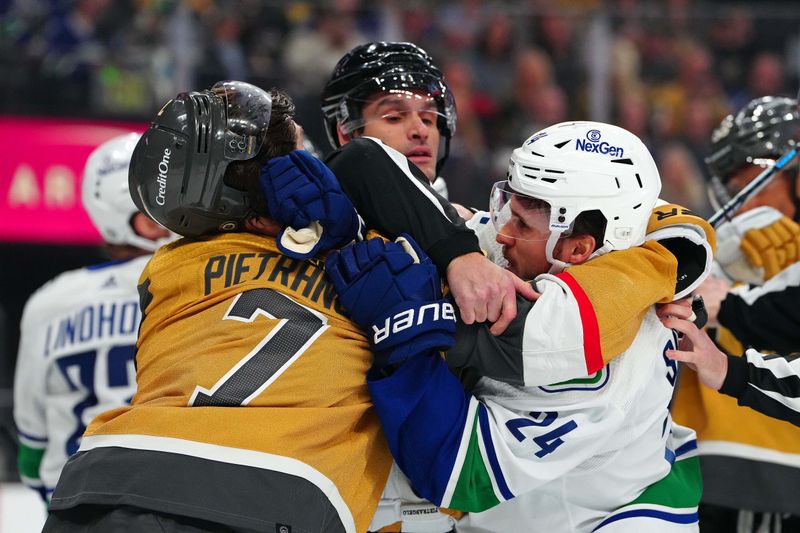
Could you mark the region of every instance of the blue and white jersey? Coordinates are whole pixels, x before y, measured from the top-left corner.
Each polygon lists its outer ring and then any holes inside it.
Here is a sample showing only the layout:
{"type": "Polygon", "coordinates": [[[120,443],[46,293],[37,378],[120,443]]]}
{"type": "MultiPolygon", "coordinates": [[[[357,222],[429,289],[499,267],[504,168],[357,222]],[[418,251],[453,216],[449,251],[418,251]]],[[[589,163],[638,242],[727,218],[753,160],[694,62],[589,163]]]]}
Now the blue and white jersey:
{"type": "Polygon", "coordinates": [[[395,459],[419,494],[439,505],[472,513],[460,522],[458,531],[602,531],[644,518],[671,529],[697,528],[697,506],[701,492],[693,431],[673,424],[668,409],[676,377],[676,364],[663,355],[676,344],[672,332],[661,325],[653,310],[647,313],[632,347],[591,376],[542,386],[514,385],[483,377],[467,392],[440,358],[428,355],[407,362],[388,378],[370,380],[371,391],[395,459]]]}
{"type": "Polygon", "coordinates": [[[20,442],[18,461],[22,481],[48,499],[69,456],[77,450],[86,425],[99,413],[129,403],[135,391],[134,349],[140,321],[137,285],[139,277],[150,255],[124,261],[114,261],[61,274],[37,290],[28,300],[23,313],[14,387],[14,415],[20,442]]]}

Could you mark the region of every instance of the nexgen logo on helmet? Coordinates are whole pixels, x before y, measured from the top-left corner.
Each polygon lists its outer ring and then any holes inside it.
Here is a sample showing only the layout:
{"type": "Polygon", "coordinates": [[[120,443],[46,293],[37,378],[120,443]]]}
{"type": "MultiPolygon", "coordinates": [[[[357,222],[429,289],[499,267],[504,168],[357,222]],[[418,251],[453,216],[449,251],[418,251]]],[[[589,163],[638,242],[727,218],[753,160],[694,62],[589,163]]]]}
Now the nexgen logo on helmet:
{"type": "Polygon", "coordinates": [[[624,148],[617,146],[613,146],[604,141],[600,141],[602,135],[599,130],[594,129],[586,133],[586,140],[582,139],[576,139],[576,149],[586,152],[603,154],[616,158],[622,158],[624,154],[624,148]]]}
{"type": "Polygon", "coordinates": [[[169,148],[164,148],[164,154],[161,161],[158,165],[157,181],[158,185],[158,190],[155,201],[158,205],[163,206],[165,205],[166,181],[169,170],[169,164],[171,152],[169,148]]]}

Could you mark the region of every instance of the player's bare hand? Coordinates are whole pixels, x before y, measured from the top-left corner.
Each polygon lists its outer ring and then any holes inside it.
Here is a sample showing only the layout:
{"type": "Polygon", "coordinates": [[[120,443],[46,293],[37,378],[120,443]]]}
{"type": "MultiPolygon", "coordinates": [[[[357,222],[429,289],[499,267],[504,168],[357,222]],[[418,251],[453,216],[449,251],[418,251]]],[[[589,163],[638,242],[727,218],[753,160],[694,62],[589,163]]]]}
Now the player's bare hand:
{"type": "Polygon", "coordinates": [[[448,265],[447,272],[448,284],[458,307],[464,323],[469,324],[489,321],[494,323],[490,330],[495,335],[502,333],[516,316],[516,293],[530,300],[535,300],[539,295],[531,286],[510,272],[496,265],[479,253],[470,253],[456,258],[448,265]]]}
{"type": "Polygon", "coordinates": [[[684,335],[679,344],[678,349],[674,350],[667,350],[665,354],[671,359],[683,362],[696,371],[701,382],[705,385],[717,390],[721,387],[727,373],[728,365],[727,356],[717,348],[705,331],[699,329],[690,321],[673,317],[662,319],[662,323],[667,327],[680,332],[684,335]]]}
{"type": "Polygon", "coordinates": [[[691,298],[689,297],[669,303],[656,305],[656,312],[658,317],[662,319],[673,317],[689,320],[692,319],[693,312],[691,306],[691,298]]]}
{"type": "Polygon", "coordinates": [[[450,203],[455,209],[461,218],[466,221],[470,220],[475,214],[469,209],[460,204],[456,203],[450,203]]]}

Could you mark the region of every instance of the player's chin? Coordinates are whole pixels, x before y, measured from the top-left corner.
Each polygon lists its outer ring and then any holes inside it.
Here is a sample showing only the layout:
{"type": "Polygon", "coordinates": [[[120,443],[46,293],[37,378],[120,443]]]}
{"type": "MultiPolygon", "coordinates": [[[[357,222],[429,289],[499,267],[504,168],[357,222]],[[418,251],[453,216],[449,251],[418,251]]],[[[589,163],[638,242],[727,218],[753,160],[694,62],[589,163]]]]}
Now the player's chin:
{"type": "Polygon", "coordinates": [[[518,276],[520,276],[520,274],[518,270],[514,261],[506,256],[504,256],[507,262],[505,269],[518,276]]]}
{"type": "Polygon", "coordinates": [[[435,165],[433,161],[432,157],[418,156],[413,156],[408,158],[432,181],[435,179],[435,165]]]}

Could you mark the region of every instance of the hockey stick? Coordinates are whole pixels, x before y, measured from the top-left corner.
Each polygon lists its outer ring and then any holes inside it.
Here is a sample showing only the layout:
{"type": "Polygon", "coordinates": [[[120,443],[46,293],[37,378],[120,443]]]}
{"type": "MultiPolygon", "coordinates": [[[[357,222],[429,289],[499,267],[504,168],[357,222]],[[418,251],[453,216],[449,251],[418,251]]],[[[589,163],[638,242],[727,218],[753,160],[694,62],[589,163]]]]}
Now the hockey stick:
{"type": "Polygon", "coordinates": [[[784,154],[772,167],[766,169],[756,177],[730,200],[723,205],[718,211],[711,216],[708,220],[712,227],[717,228],[723,221],[731,219],[729,215],[737,209],[751,197],[761,191],[764,187],[770,183],[778,171],[782,169],[797,156],[797,147],[784,154]]]}

